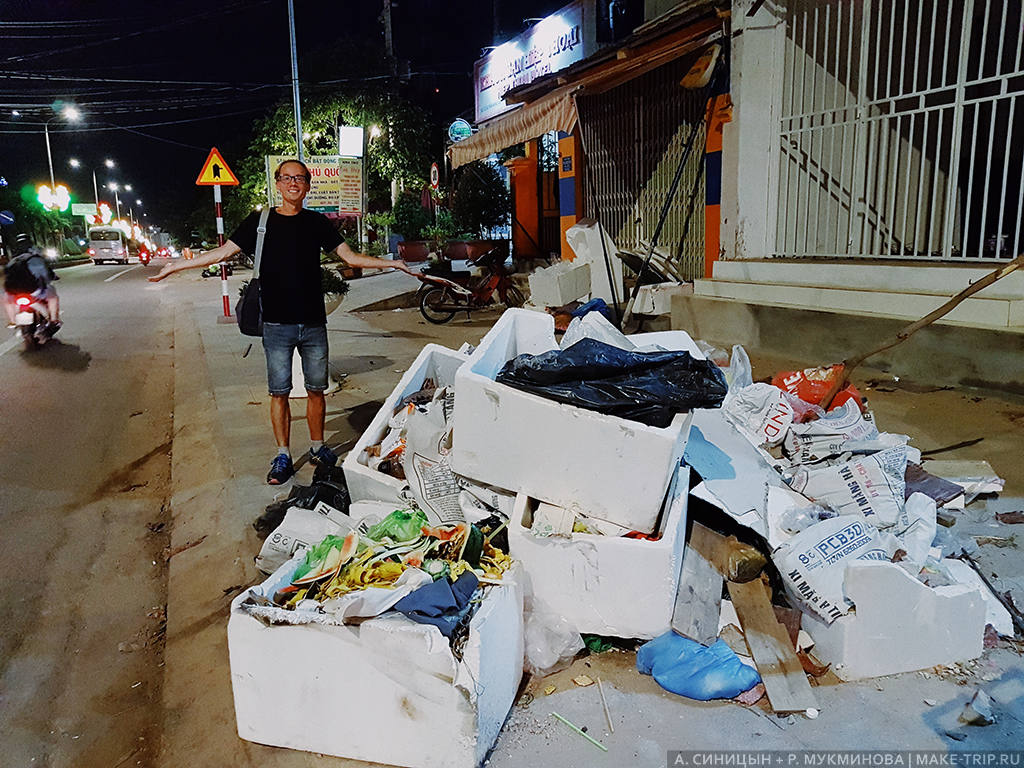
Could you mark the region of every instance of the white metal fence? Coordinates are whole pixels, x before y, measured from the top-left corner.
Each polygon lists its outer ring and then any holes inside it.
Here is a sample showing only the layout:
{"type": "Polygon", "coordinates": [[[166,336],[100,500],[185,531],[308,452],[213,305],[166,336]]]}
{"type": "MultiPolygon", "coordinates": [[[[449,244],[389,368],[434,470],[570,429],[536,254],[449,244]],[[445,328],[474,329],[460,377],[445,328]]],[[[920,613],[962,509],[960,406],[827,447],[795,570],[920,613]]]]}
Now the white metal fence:
{"type": "Polygon", "coordinates": [[[939,259],[956,261],[1006,259],[1021,253],[1024,192],[1024,74],[1021,0],[788,0],[787,9],[775,255],[789,257],[939,259]]]}

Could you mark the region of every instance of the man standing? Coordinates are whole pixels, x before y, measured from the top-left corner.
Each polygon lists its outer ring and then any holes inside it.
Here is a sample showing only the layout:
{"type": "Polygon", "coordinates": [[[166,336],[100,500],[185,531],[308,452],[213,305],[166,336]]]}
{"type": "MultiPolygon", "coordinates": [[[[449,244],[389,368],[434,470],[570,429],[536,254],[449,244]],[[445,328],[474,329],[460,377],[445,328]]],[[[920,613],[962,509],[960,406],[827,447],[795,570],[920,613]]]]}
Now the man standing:
{"type": "MultiPolygon", "coordinates": [[[[306,414],[311,443],[309,458],[311,463],[332,466],[338,461],[335,453],[324,444],[325,404],[324,393],[328,383],[328,347],[320,265],[320,251],[335,253],[350,266],[360,268],[396,268],[412,274],[404,262],[380,259],[353,252],[324,215],[302,208],[310,183],[309,168],[299,160],[289,160],[280,164],[275,172],[275,184],[283,199],[281,205],[272,210],[268,219],[260,267],[260,279],[264,326],[263,343],[266,357],[271,421],[278,448],[266,480],[274,485],[286,482],[295,472],[290,452],[290,404],[292,359],[295,349],[299,351],[307,393],[306,414]]],[[[203,267],[222,261],[240,250],[254,256],[260,212],[254,211],[238,227],[224,244],[191,260],[168,263],[151,281],[156,282],[180,270],[203,267]]]]}

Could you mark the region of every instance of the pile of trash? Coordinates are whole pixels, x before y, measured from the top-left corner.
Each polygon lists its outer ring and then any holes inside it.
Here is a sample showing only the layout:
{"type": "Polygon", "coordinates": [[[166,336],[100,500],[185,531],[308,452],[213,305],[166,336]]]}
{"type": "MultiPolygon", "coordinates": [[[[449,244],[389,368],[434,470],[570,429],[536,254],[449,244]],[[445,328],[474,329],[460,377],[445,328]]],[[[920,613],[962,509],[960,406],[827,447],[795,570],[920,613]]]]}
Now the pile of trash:
{"type": "Polygon", "coordinates": [[[426,345],[338,469],[272,506],[261,521],[266,540],[256,564],[271,576],[233,601],[229,633],[239,733],[253,741],[399,765],[477,765],[493,745],[515,699],[523,671],[542,676],[567,665],[595,636],[639,640],[636,669],[672,692],[695,699],[733,698],[750,705],[765,696],[772,711],[818,714],[808,675],[858,679],[977,658],[987,631],[1013,636],[1012,618],[964,557],[964,543],[941,524],[943,512],[971,502],[971,494],[1000,488],[998,477],[963,482],[928,471],[908,436],[880,431],[859,392],[847,387],[827,412],[816,404],[828,387],[828,369],[778,373],[770,383],[756,383],[742,346],[725,353],[678,331],[623,335],[597,310],[572,319],[559,342],[551,315],[516,308],[505,312],[474,350],[426,345]],[[291,683],[275,697],[333,697],[332,686],[352,679],[383,692],[367,706],[367,717],[343,724],[320,710],[293,722],[262,698],[281,682],[263,668],[279,653],[292,654],[291,683]],[[427,735],[450,737],[438,754],[425,759],[410,746],[427,735]],[[362,738],[370,722],[389,722],[395,738],[384,744],[362,738]]]}

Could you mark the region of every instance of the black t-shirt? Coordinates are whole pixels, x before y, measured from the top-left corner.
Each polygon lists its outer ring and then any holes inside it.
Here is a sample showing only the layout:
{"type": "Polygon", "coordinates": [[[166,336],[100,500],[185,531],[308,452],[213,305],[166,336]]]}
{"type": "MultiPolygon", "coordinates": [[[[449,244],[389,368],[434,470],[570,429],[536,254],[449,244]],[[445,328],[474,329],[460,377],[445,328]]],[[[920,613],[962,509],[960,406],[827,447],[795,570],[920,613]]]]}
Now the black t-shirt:
{"type": "MultiPolygon", "coordinates": [[[[260,280],[264,321],[275,323],[319,325],[326,324],[320,268],[321,251],[332,252],[343,240],[328,218],[319,213],[303,209],[297,215],[285,216],[272,209],[269,215],[260,265],[260,280]]],[[[253,211],[228,238],[254,259],[260,211],[253,211]]]]}

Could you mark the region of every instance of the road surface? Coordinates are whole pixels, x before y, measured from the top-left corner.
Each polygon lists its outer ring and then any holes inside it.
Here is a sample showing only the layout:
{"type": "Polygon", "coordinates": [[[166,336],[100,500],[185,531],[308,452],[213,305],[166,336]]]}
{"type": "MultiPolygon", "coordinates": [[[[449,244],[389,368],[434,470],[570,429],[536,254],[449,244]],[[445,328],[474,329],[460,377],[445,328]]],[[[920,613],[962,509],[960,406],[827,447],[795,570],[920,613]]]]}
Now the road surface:
{"type": "Polygon", "coordinates": [[[173,400],[173,316],[144,278],[160,266],[88,265],[60,269],[59,291],[66,325],[49,345],[30,354],[9,329],[0,338],[0,514],[4,543],[0,553],[0,727],[3,737],[1,764],[91,767],[149,765],[158,746],[166,595],[167,497],[173,400]]]}

